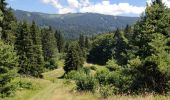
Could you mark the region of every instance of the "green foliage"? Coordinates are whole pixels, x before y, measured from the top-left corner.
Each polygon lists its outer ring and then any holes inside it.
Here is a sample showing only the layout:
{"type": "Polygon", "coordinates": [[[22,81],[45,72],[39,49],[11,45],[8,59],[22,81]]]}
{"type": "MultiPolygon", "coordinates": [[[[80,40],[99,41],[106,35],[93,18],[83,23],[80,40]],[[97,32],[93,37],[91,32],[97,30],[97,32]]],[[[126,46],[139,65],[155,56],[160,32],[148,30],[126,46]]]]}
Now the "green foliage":
{"type": "Polygon", "coordinates": [[[114,41],[113,36],[113,34],[104,34],[99,36],[93,41],[92,48],[89,52],[89,54],[87,60],[89,63],[99,64],[103,65],[106,64],[107,61],[112,58],[112,50],[114,41]]]}
{"type": "Polygon", "coordinates": [[[82,76],[81,79],[80,79],[76,81],[77,89],[80,91],[90,91],[95,92],[96,87],[97,85],[97,81],[93,76],[89,75],[84,75],[86,76],[82,76]]]}
{"type": "Polygon", "coordinates": [[[57,53],[58,51],[56,45],[57,45],[56,42],[55,36],[51,28],[47,28],[49,29],[43,29],[42,32],[42,46],[44,59],[45,61],[49,61],[51,59],[56,58],[57,53]]]}
{"type": "Polygon", "coordinates": [[[32,69],[32,70],[34,74],[34,76],[40,77],[42,72],[43,72],[44,61],[42,49],[41,40],[40,34],[40,30],[36,25],[34,21],[33,20],[31,27],[30,26],[30,31],[32,39],[33,45],[33,58],[32,62],[34,66],[32,69]]]}
{"type": "Polygon", "coordinates": [[[16,72],[18,71],[16,71],[18,63],[18,58],[15,51],[14,52],[14,47],[9,45],[5,45],[1,40],[0,42],[0,94],[3,94],[0,96],[7,96],[11,94],[13,90],[13,86],[14,85],[10,84],[10,82],[15,76],[16,78],[16,72]]]}
{"type": "Polygon", "coordinates": [[[56,31],[55,33],[56,43],[57,41],[57,46],[59,53],[63,52],[65,43],[64,38],[61,32],[60,31],[56,31]]]}
{"type": "Polygon", "coordinates": [[[80,46],[80,47],[82,50],[85,46],[85,39],[84,35],[81,34],[79,37],[79,41],[78,42],[80,46]]]}
{"type": "Polygon", "coordinates": [[[118,29],[117,29],[114,35],[114,42],[113,47],[114,45],[113,50],[113,57],[116,61],[118,65],[123,65],[127,64],[127,59],[128,61],[127,55],[127,51],[128,47],[127,40],[125,37],[124,33],[122,32],[118,29]]]}
{"type": "Polygon", "coordinates": [[[19,88],[22,89],[32,89],[33,87],[31,82],[26,82],[20,81],[16,84],[18,85],[18,90],[19,88]]]}
{"type": "Polygon", "coordinates": [[[77,71],[75,70],[68,72],[65,77],[67,79],[71,79],[76,81],[81,79],[81,78],[86,76],[87,75],[83,69],[81,69],[77,71]]]}
{"type": "Polygon", "coordinates": [[[83,63],[84,63],[82,55],[82,53],[78,44],[74,43],[69,47],[69,51],[68,49],[65,60],[65,64],[64,69],[66,73],[67,73],[72,70],[77,70],[81,68],[82,66],[83,68],[83,63]]]}
{"type": "Polygon", "coordinates": [[[100,85],[99,91],[101,95],[103,98],[107,98],[109,96],[113,95],[115,93],[113,92],[117,90],[112,86],[110,85],[100,85]]]}
{"type": "Polygon", "coordinates": [[[115,30],[118,26],[118,28],[122,28],[126,27],[127,24],[131,25],[135,23],[138,19],[138,17],[133,17],[115,16],[116,17],[106,15],[90,13],[78,13],[60,14],[43,14],[28,12],[27,11],[15,10],[14,13],[18,20],[21,21],[27,19],[27,21],[31,21],[33,17],[35,21],[39,26],[51,26],[56,30],[60,30],[63,32],[66,39],[78,39],[80,34],[82,34],[86,36],[96,35],[97,34],[109,32],[115,30]],[[28,14],[32,16],[27,16],[28,14]]]}
{"type": "Polygon", "coordinates": [[[105,70],[100,70],[96,72],[96,76],[95,76],[99,83],[99,84],[106,85],[107,83],[107,77],[109,73],[110,73],[108,69],[103,69],[105,70]]]}
{"type": "Polygon", "coordinates": [[[52,70],[57,69],[58,68],[58,64],[55,59],[51,59],[50,61],[46,62],[45,67],[46,68],[52,70]]]}
{"type": "Polygon", "coordinates": [[[106,67],[111,71],[113,71],[117,70],[121,68],[117,63],[115,60],[116,59],[112,59],[110,60],[106,63],[106,67]]]}
{"type": "Polygon", "coordinates": [[[129,64],[131,75],[133,78],[131,86],[131,90],[134,92],[151,92],[162,93],[166,93],[169,91],[169,87],[168,82],[170,78],[169,73],[170,63],[169,59],[170,56],[168,52],[168,48],[167,44],[169,40],[169,32],[165,31],[169,28],[169,23],[166,21],[170,19],[170,16],[169,18],[170,13],[166,6],[159,0],[160,1],[155,0],[157,1],[153,1],[153,3],[146,8],[144,16],[142,16],[140,21],[135,25],[134,29],[133,40],[129,41],[133,52],[130,53],[136,57],[132,57],[130,61],[129,59],[129,64]]]}
{"type": "Polygon", "coordinates": [[[43,72],[43,61],[42,52],[41,48],[40,39],[37,27],[36,26],[34,22],[31,27],[25,22],[20,24],[18,28],[18,32],[15,45],[15,49],[17,50],[17,53],[19,57],[19,66],[20,68],[19,73],[33,76],[38,77],[40,77],[42,72],[43,72]]]}
{"type": "Polygon", "coordinates": [[[97,86],[97,80],[91,75],[90,74],[90,69],[88,68],[82,68],[76,71],[77,70],[75,70],[68,72],[65,76],[66,79],[71,79],[76,81],[77,90],[82,91],[90,91],[94,92],[96,90],[97,86]]]}
{"type": "Polygon", "coordinates": [[[6,43],[14,44],[15,42],[15,40],[16,36],[15,38],[17,27],[17,22],[15,17],[14,16],[11,8],[7,8],[4,4],[5,9],[4,7],[3,15],[4,19],[3,17],[2,27],[3,31],[2,29],[2,36],[1,37],[4,42],[5,40],[5,44],[6,43]]]}

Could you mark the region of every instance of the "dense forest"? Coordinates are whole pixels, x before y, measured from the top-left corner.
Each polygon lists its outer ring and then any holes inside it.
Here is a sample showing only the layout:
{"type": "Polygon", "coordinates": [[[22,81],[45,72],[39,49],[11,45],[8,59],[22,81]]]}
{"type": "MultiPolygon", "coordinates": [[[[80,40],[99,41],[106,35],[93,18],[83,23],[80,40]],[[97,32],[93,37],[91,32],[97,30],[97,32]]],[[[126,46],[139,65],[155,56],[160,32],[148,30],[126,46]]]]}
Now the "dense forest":
{"type": "Polygon", "coordinates": [[[167,95],[170,90],[170,15],[170,9],[160,0],[153,0],[152,4],[147,6],[145,11],[135,25],[127,25],[125,29],[118,29],[113,32],[101,34],[94,36],[88,36],[81,34],[79,35],[79,39],[75,40],[67,40],[60,29],[55,29],[50,26],[43,28],[38,26],[34,21],[30,24],[25,20],[21,21],[17,21],[11,8],[8,8],[5,0],[1,0],[0,5],[0,25],[1,29],[0,36],[1,36],[0,43],[0,98],[4,98],[10,96],[14,96],[16,91],[20,88],[31,88],[31,83],[27,83],[22,81],[16,82],[12,82],[17,78],[28,77],[32,77],[40,79],[44,79],[45,78],[43,74],[45,72],[54,70],[60,67],[58,61],[63,60],[65,65],[61,68],[64,70],[64,74],[60,78],[69,81],[74,81],[76,86],[74,89],[80,92],[86,91],[94,93],[98,93],[105,98],[111,95],[118,95],[122,94],[129,95],[135,95],[151,93],[162,95],[167,95]],[[98,67],[94,66],[96,64],[102,66],[103,70],[98,70],[98,67]],[[89,67],[83,66],[88,63],[88,64],[93,64],[89,67]]]}
{"type": "Polygon", "coordinates": [[[125,28],[125,27],[127,24],[132,25],[138,20],[138,17],[133,17],[117,16],[105,15],[94,13],[77,13],[59,14],[49,14],[34,12],[30,12],[19,10],[13,10],[14,14],[19,21],[26,20],[30,23],[34,20],[37,24],[38,26],[43,27],[51,26],[54,29],[60,29],[60,31],[62,31],[65,38],[72,39],[78,38],[80,34],[87,35],[89,36],[112,31],[116,29],[117,28],[125,28]]]}

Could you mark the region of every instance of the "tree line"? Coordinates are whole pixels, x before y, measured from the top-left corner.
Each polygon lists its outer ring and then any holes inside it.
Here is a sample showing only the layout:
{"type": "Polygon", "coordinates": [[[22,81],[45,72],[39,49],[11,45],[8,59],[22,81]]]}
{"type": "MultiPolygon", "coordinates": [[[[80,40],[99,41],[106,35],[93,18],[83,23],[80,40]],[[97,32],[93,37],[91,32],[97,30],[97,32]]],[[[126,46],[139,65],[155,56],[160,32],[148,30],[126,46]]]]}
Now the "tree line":
{"type": "Polygon", "coordinates": [[[54,31],[51,27],[43,28],[38,27],[34,21],[30,24],[26,21],[18,22],[12,12],[12,9],[7,7],[7,4],[5,0],[1,0],[0,3],[0,93],[2,96],[7,95],[9,95],[12,90],[13,85],[9,83],[12,79],[18,76],[17,74],[36,77],[42,78],[42,72],[44,72],[46,68],[47,69],[54,69],[58,67],[56,64],[56,60],[58,56],[58,53],[60,53],[64,52],[64,48],[65,42],[63,35],[60,31],[54,31]]]}
{"type": "MultiPolygon", "coordinates": [[[[132,26],[127,25],[126,29],[118,29],[114,32],[107,34],[102,34],[92,38],[92,45],[89,51],[86,56],[87,62],[101,65],[105,65],[109,71],[104,71],[98,72],[95,78],[91,80],[83,77],[77,79],[79,89],[86,90],[81,86],[85,85],[90,86],[85,89],[93,89],[93,86],[96,86],[94,80],[98,80],[98,84],[100,84],[100,87],[105,86],[109,88],[109,89],[113,88],[114,92],[120,94],[124,93],[127,94],[131,94],[135,93],[136,94],[149,92],[150,93],[157,93],[164,94],[168,93],[170,87],[169,83],[170,79],[170,32],[170,11],[168,7],[160,0],[153,0],[151,4],[148,4],[144,12],[136,24],[132,26]]],[[[66,62],[65,71],[74,75],[74,74],[78,74],[80,76],[84,74],[82,74],[73,72],[70,70],[74,70],[80,67],[81,64],[72,64],[74,68],[69,69],[66,62]]],[[[83,40],[81,38],[79,41],[83,40]]],[[[71,51],[69,54],[72,54],[71,51]]],[[[82,44],[79,46],[83,46],[82,44]]],[[[74,60],[71,61],[74,62],[74,60]]],[[[74,76],[77,77],[77,75],[74,76]]],[[[77,58],[79,57],[74,57],[77,58]]]]}

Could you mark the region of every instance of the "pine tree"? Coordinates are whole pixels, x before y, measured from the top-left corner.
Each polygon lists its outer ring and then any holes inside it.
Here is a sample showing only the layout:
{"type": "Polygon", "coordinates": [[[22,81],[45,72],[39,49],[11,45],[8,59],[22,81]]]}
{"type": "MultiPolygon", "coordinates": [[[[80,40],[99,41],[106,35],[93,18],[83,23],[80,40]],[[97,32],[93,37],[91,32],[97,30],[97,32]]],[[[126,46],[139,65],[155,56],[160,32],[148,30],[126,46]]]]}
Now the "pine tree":
{"type": "Polygon", "coordinates": [[[57,30],[55,33],[56,43],[57,41],[57,46],[59,53],[63,52],[65,41],[64,43],[64,38],[60,31],[57,30]]]}
{"type": "Polygon", "coordinates": [[[85,40],[84,35],[81,34],[79,37],[79,43],[81,49],[82,47],[82,50],[85,46],[85,40]]]}
{"type": "Polygon", "coordinates": [[[125,35],[125,37],[129,40],[134,38],[132,38],[133,34],[133,31],[132,26],[127,25],[124,31],[125,35]]]}
{"type": "Polygon", "coordinates": [[[20,68],[19,73],[29,75],[33,75],[34,77],[34,73],[32,72],[32,68],[34,68],[34,59],[33,44],[32,37],[30,31],[30,29],[27,23],[24,20],[24,23],[19,25],[17,37],[15,45],[17,52],[18,57],[19,55],[19,66],[20,68]]]}
{"type": "Polygon", "coordinates": [[[57,51],[56,44],[57,46],[54,34],[51,28],[47,29],[43,29],[42,32],[42,44],[43,52],[44,60],[46,61],[50,61],[52,59],[56,57],[57,51]]]}
{"type": "Polygon", "coordinates": [[[38,25],[37,27],[35,23],[33,20],[31,27],[30,26],[30,31],[33,43],[33,60],[35,61],[32,62],[34,67],[31,69],[32,71],[33,76],[40,77],[42,72],[43,72],[43,64],[44,60],[43,62],[44,57],[43,59],[42,47],[41,43],[40,30],[38,27],[38,25]]]}
{"type": "Polygon", "coordinates": [[[65,60],[65,64],[64,69],[66,73],[70,72],[72,70],[77,70],[82,67],[83,67],[83,63],[82,58],[79,51],[80,51],[80,48],[78,44],[72,43],[70,46],[68,51],[67,52],[65,60]]]}
{"type": "Polygon", "coordinates": [[[3,13],[7,10],[6,9],[7,3],[5,1],[7,0],[1,0],[0,3],[0,8],[3,13]]]}
{"type": "Polygon", "coordinates": [[[85,48],[89,49],[90,47],[90,42],[88,37],[86,35],[85,40],[85,48]]]}
{"type": "Polygon", "coordinates": [[[117,29],[114,36],[114,41],[115,41],[113,45],[114,45],[113,48],[114,46],[113,51],[113,57],[117,62],[119,65],[123,65],[127,64],[127,59],[128,61],[127,56],[127,51],[126,51],[128,46],[127,45],[127,39],[125,37],[123,32],[122,32],[118,29],[117,29]]]}
{"type": "Polygon", "coordinates": [[[135,25],[134,29],[133,40],[130,41],[130,43],[133,47],[132,51],[134,56],[139,58],[142,63],[137,66],[131,68],[134,70],[132,75],[134,80],[133,79],[132,90],[135,91],[145,91],[149,92],[166,93],[169,89],[168,81],[170,80],[170,75],[169,71],[170,67],[170,56],[168,52],[169,46],[168,48],[167,43],[170,39],[168,35],[170,34],[167,30],[170,26],[170,24],[166,21],[170,19],[169,14],[170,16],[170,13],[167,8],[161,1],[162,0],[157,0],[152,2],[152,4],[147,6],[145,13],[141,18],[141,20],[135,25]]]}
{"type": "Polygon", "coordinates": [[[3,17],[3,22],[1,23],[3,30],[2,31],[1,38],[7,43],[14,44],[15,40],[15,36],[17,27],[17,21],[12,12],[12,9],[10,8],[5,7],[7,6],[7,2],[6,4],[5,0],[1,0],[0,7],[0,8],[3,13],[4,19],[3,17]]]}
{"type": "MultiPolygon", "coordinates": [[[[0,94],[4,94],[0,96],[6,96],[10,95],[12,86],[10,85],[12,84],[9,84],[12,79],[16,77],[16,72],[18,71],[16,71],[18,64],[18,58],[15,51],[14,52],[14,47],[6,44],[2,41],[0,39],[0,94]]],[[[2,8],[0,10],[0,22],[1,24],[0,29],[0,33],[1,35],[3,20],[3,15],[2,8]]],[[[2,7],[2,1],[1,0],[0,7],[2,7]]]]}
{"type": "Polygon", "coordinates": [[[10,95],[12,86],[13,85],[9,84],[12,79],[16,77],[16,75],[17,71],[16,71],[18,64],[18,58],[15,51],[14,52],[14,47],[6,44],[4,43],[0,40],[0,94],[4,94],[0,96],[6,96],[10,95]]]}

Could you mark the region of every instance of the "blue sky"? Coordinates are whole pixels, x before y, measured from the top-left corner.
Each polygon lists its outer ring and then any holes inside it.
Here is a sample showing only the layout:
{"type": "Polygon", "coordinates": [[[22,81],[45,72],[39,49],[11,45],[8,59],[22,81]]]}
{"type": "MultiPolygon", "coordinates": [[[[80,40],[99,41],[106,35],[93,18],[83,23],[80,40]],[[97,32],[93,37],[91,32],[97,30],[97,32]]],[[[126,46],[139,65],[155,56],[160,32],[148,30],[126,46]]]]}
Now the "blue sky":
{"type": "MultiPolygon", "coordinates": [[[[24,11],[40,12],[56,14],[75,13],[79,13],[77,12],[83,13],[88,12],[105,14],[110,15],[115,15],[134,16],[138,16],[143,12],[145,8],[146,2],[150,2],[152,0],[7,0],[8,3],[13,9],[26,10],[24,11]]],[[[168,5],[170,5],[170,0],[162,0],[168,5]]]]}

